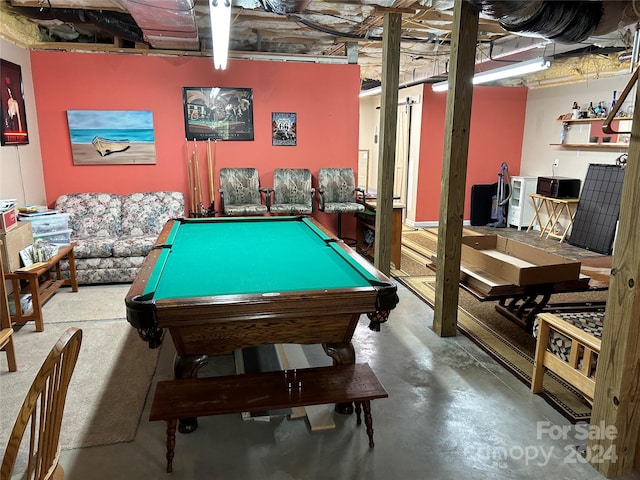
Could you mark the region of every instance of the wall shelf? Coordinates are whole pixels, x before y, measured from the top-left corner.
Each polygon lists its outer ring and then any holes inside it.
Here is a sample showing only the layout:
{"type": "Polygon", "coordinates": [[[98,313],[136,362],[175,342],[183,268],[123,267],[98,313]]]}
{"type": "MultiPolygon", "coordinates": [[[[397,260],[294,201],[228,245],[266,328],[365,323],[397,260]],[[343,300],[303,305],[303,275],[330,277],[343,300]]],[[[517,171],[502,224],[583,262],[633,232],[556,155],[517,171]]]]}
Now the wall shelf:
{"type": "MultiPolygon", "coordinates": [[[[603,122],[607,119],[605,118],[599,117],[597,118],[567,119],[558,119],[558,121],[565,123],[584,123],[599,122],[597,121],[603,122]]],[[[633,117],[616,117],[612,120],[633,120],[633,117]]]]}
{"type": "Polygon", "coordinates": [[[562,144],[557,143],[553,144],[550,144],[550,146],[555,146],[567,148],[577,148],[600,149],[612,149],[610,148],[619,149],[627,149],[629,146],[629,144],[623,143],[572,143],[562,144]]]}
{"type": "Polygon", "coordinates": [[[608,150],[613,150],[626,151],[629,146],[629,141],[630,135],[624,132],[630,129],[634,117],[615,117],[612,122],[613,129],[623,133],[609,134],[605,134],[601,131],[605,118],[556,119],[563,123],[563,136],[565,143],[550,143],[549,145],[567,149],[608,150]],[[613,141],[606,143],[602,141],[605,137],[613,141]]]}

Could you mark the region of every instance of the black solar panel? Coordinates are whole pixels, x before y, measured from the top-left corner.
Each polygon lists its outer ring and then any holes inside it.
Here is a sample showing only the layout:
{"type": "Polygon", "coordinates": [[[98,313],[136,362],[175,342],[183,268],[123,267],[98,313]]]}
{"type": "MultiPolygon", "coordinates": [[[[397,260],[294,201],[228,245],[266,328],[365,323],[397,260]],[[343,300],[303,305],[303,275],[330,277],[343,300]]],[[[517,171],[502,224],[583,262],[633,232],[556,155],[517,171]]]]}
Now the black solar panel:
{"type": "Polygon", "coordinates": [[[586,176],[580,196],[572,230],[568,243],[572,245],[608,255],[612,252],[613,243],[619,212],[624,170],[616,165],[590,164],[586,176]]]}

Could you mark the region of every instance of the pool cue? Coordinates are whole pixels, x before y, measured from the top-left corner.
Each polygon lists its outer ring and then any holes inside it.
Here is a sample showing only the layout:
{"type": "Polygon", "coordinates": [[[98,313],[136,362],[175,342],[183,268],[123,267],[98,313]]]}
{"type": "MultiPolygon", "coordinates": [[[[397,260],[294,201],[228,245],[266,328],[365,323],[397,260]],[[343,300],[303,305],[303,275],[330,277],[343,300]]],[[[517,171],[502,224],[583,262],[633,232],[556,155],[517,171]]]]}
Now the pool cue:
{"type": "Polygon", "coordinates": [[[215,189],[215,172],[216,166],[217,146],[217,139],[214,139],[214,144],[213,163],[213,181],[214,191],[215,189]]]}
{"type": "Polygon", "coordinates": [[[190,213],[194,211],[195,209],[193,193],[193,185],[192,164],[191,159],[188,142],[188,139],[185,139],[186,155],[187,159],[188,177],[189,198],[190,200],[189,204],[190,206],[190,213]]]}
{"type": "Polygon", "coordinates": [[[208,176],[209,183],[210,203],[211,207],[208,209],[212,211],[214,205],[215,197],[214,183],[213,179],[214,173],[213,171],[211,154],[210,139],[207,139],[207,154],[208,176]]]}
{"type": "Polygon", "coordinates": [[[193,212],[195,217],[197,217],[198,205],[198,190],[196,170],[196,166],[195,162],[197,161],[196,148],[197,142],[194,138],[194,148],[191,153],[192,180],[193,198],[193,202],[194,208],[193,212]]]}
{"type": "Polygon", "coordinates": [[[214,198],[212,201],[211,208],[213,211],[214,216],[216,212],[215,209],[214,203],[215,197],[215,173],[216,167],[217,147],[217,139],[214,139],[214,143],[213,162],[213,178],[214,194],[214,198]]]}
{"type": "Polygon", "coordinates": [[[202,185],[200,172],[198,155],[197,144],[196,140],[194,140],[194,154],[195,170],[197,179],[196,183],[197,193],[197,209],[200,215],[202,212],[202,204],[203,206],[202,197],[202,185]]]}

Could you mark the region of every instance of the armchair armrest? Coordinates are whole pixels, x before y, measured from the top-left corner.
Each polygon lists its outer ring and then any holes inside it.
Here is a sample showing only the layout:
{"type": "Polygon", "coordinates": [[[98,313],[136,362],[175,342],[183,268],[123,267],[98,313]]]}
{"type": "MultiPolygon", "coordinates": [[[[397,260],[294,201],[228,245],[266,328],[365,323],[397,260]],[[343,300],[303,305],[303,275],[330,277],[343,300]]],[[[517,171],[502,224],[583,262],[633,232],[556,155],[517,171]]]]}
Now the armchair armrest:
{"type": "Polygon", "coordinates": [[[220,199],[220,210],[221,214],[225,215],[225,209],[224,202],[225,204],[224,193],[225,192],[223,189],[219,189],[220,199]]]}
{"type": "Polygon", "coordinates": [[[319,209],[322,211],[324,211],[325,202],[324,195],[324,189],[323,189],[319,187],[317,190],[318,195],[318,199],[319,209]]]}
{"type": "Polygon", "coordinates": [[[266,187],[262,187],[258,189],[260,190],[259,191],[264,194],[265,198],[265,204],[267,208],[269,212],[271,207],[272,201],[272,195],[275,189],[266,187]]]}
{"type": "Polygon", "coordinates": [[[311,197],[311,205],[312,213],[314,210],[314,198],[316,189],[312,187],[309,192],[311,197]]]}

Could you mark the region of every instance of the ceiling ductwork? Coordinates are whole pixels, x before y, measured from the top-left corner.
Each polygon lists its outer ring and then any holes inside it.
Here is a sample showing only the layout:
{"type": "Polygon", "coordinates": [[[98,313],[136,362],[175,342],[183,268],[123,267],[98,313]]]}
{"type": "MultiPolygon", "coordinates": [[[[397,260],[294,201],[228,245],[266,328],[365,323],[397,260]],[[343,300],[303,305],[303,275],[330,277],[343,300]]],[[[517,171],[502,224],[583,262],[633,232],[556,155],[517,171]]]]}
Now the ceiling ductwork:
{"type": "MultiPolygon", "coordinates": [[[[384,14],[391,8],[402,14],[399,84],[411,84],[446,78],[451,52],[451,38],[454,24],[453,7],[458,0],[361,0],[333,2],[298,0],[232,0],[232,21],[229,47],[231,57],[257,52],[260,59],[280,60],[309,58],[310,63],[347,55],[347,44],[352,52],[356,50],[362,79],[380,82],[382,75],[382,46],[384,14]]],[[[40,36],[34,39],[34,28],[25,28],[23,32],[9,32],[6,38],[19,38],[22,43],[34,48],[73,49],[86,47],[91,50],[118,51],[130,49],[151,54],[157,49],[166,54],[173,50],[178,55],[207,53],[212,47],[208,0],[11,0],[0,4],[0,14],[12,15],[11,28],[27,23],[38,25],[40,36]]],[[[630,53],[634,29],[631,25],[640,19],[633,2],[612,0],[555,1],[549,0],[465,0],[480,8],[476,62],[478,71],[501,67],[507,62],[523,61],[540,56],[555,57],[590,46],[597,55],[598,48],[610,47],[630,53]]],[[[560,62],[555,62],[546,74],[550,75],[560,62]]],[[[7,30],[0,21],[0,35],[7,30]]]]}
{"type": "Polygon", "coordinates": [[[122,5],[126,8],[142,31],[144,38],[153,48],[162,49],[191,50],[199,50],[199,39],[194,0],[148,0],[144,1],[138,0],[132,1],[122,0],[122,5]]]}
{"type": "Polygon", "coordinates": [[[623,27],[638,21],[638,14],[634,9],[633,2],[612,0],[602,1],[586,0],[564,1],[532,1],[510,0],[467,0],[471,3],[479,7],[483,13],[499,21],[500,25],[509,32],[534,35],[564,43],[577,43],[586,42],[589,38],[609,34],[623,27]]]}
{"type": "MultiPolygon", "coordinates": [[[[114,11],[102,11],[86,9],[44,7],[40,8],[14,7],[14,9],[17,13],[35,21],[42,26],[52,28],[62,24],[71,27],[78,25],[92,25],[112,36],[119,37],[132,42],[143,42],[143,33],[136,23],[128,14],[114,11]]],[[[64,40],[71,40],[62,36],[59,37],[64,40]]]]}
{"type": "MultiPolygon", "coordinates": [[[[118,0],[114,1],[96,0],[79,1],[73,0],[39,2],[31,0],[15,0],[11,3],[16,12],[39,23],[46,28],[55,23],[69,26],[87,24],[93,25],[115,37],[135,43],[148,43],[152,48],[171,50],[199,50],[200,46],[194,0],[118,0]]],[[[57,35],[64,40],[70,40],[61,35],[57,35]]]]}

